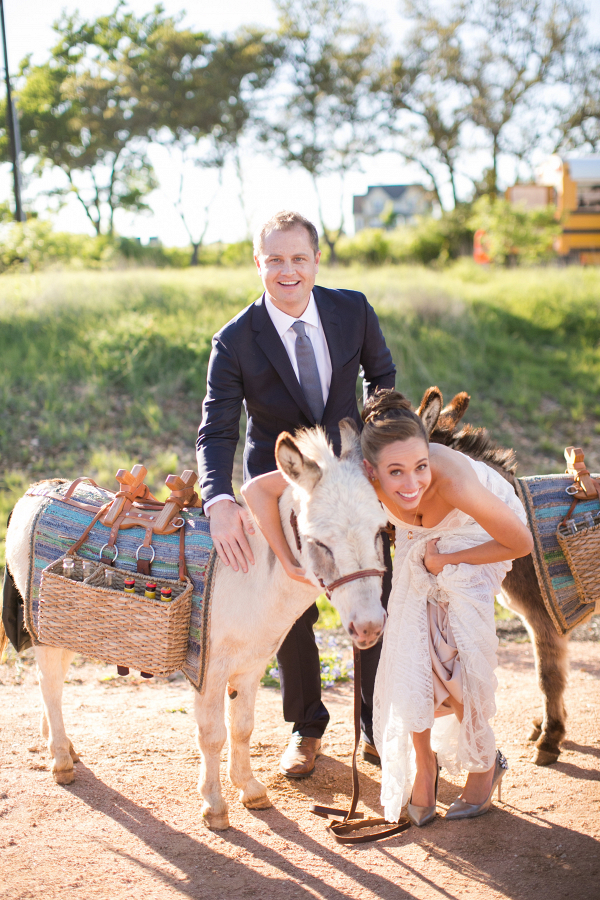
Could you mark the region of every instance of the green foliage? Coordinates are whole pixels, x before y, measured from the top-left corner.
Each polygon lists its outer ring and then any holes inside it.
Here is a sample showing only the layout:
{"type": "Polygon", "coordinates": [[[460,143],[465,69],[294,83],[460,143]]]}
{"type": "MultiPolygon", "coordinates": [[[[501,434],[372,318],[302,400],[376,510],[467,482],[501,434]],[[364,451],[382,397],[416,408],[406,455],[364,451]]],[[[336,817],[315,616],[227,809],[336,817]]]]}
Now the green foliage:
{"type": "Polygon", "coordinates": [[[390,231],[379,229],[365,229],[358,232],[352,237],[342,237],[337,245],[336,254],[338,261],[346,264],[355,263],[366,265],[382,265],[388,263],[430,263],[443,264],[471,251],[473,234],[469,221],[469,206],[459,205],[455,210],[442,214],[441,218],[419,217],[415,226],[406,226],[390,231]]]}
{"type": "Polygon", "coordinates": [[[319,610],[319,617],[317,627],[323,629],[335,629],[340,628],[342,624],[339,614],[333,605],[327,599],[324,594],[317,599],[317,606],[319,610]]]}
{"type": "Polygon", "coordinates": [[[514,204],[505,199],[495,198],[486,195],[481,197],[475,202],[469,223],[473,229],[483,229],[486,233],[486,248],[492,262],[505,265],[516,263],[532,264],[548,260],[554,256],[553,243],[562,229],[555,217],[555,207],[550,205],[542,209],[528,210],[522,204],[514,204]]]}
{"type": "Polygon", "coordinates": [[[23,267],[32,271],[54,266],[81,268],[97,268],[107,266],[114,262],[117,250],[115,243],[105,236],[91,237],[85,235],[53,231],[51,223],[46,220],[32,218],[24,223],[13,223],[3,227],[0,237],[0,272],[12,271],[23,267]]]}
{"type": "MultiPolygon", "coordinates": [[[[53,231],[51,221],[30,217],[25,223],[8,222],[0,227],[0,273],[23,270],[34,271],[53,268],[86,269],[111,269],[129,266],[144,266],[162,268],[187,268],[190,264],[190,248],[167,248],[160,245],[143,245],[136,239],[104,235],[93,236],[53,231]]],[[[198,261],[200,265],[235,267],[246,266],[252,263],[252,241],[242,241],[234,244],[215,243],[201,248],[198,261]]]]}
{"type": "MultiPolygon", "coordinates": [[[[184,270],[65,271],[5,275],[0,281],[0,495],[0,517],[28,481],[58,475],[70,478],[85,473],[110,486],[117,468],[142,461],[150,469],[151,489],[159,491],[167,473],[195,467],[194,451],[213,333],[261,293],[260,281],[252,268],[204,267],[184,270]]],[[[398,369],[397,386],[416,403],[429,385],[438,384],[447,398],[464,389],[472,395],[468,422],[489,427],[494,437],[521,452],[521,473],[561,471],[563,446],[594,437],[600,391],[600,273],[595,269],[484,269],[465,259],[441,270],[403,265],[374,268],[321,269],[320,284],[364,291],[375,308],[398,369]]],[[[337,613],[321,598],[321,626],[338,627],[337,613]]]]}

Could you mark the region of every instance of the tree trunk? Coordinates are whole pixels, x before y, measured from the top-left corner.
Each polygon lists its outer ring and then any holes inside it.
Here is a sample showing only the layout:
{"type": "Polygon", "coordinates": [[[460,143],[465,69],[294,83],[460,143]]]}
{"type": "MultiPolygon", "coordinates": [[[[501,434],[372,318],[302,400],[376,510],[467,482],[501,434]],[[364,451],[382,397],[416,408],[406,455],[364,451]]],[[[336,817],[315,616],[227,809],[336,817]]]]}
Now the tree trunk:
{"type": "Polygon", "coordinates": [[[493,197],[496,198],[498,194],[498,173],[497,169],[499,148],[498,147],[498,137],[497,133],[493,133],[493,159],[492,163],[493,181],[492,189],[490,192],[493,197]]]}
{"type": "Polygon", "coordinates": [[[199,249],[201,245],[202,241],[194,242],[192,240],[192,247],[193,249],[190,261],[190,266],[199,266],[199,249]]]}

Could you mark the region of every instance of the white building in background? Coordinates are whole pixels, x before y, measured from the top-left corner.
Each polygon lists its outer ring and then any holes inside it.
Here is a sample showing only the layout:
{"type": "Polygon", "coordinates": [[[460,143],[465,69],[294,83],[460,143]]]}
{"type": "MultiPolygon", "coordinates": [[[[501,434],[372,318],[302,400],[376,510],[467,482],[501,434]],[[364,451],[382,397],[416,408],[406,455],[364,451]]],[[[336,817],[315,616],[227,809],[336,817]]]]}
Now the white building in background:
{"type": "Polygon", "coordinates": [[[386,227],[381,217],[392,209],[395,218],[391,227],[413,223],[416,216],[431,213],[432,207],[429,193],[421,184],[410,184],[408,185],[381,185],[369,186],[365,195],[353,197],[353,211],[355,228],[357,232],[366,228],[379,228],[386,227]]]}

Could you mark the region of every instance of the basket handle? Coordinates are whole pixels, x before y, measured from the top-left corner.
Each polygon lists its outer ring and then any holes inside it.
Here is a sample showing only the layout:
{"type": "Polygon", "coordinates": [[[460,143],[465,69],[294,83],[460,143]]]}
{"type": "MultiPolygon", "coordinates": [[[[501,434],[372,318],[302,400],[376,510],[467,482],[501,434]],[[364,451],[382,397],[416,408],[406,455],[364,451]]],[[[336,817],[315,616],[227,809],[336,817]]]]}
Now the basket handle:
{"type": "Polygon", "coordinates": [[[94,526],[103,514],[110,506],[112,504],[112,500],[102,506],[91,521],[75,544],[72,545],[66,552],[65,556],[74,556],[81,547],[85,541],[94,526]]]}

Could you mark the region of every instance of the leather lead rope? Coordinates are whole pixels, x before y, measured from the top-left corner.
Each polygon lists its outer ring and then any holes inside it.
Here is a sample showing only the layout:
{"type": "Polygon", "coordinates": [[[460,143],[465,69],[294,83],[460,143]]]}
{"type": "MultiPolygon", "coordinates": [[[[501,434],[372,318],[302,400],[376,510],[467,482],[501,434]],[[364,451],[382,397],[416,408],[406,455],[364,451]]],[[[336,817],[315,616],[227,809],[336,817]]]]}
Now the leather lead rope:
{"type": "Polygon", "coordinates": [[[403,817],[396,823],[390,823],[383,817],[364,818],[364,814],[356,811],[360,796],[359,774],[357,764],[357,755],[361,732],[360,716],[361,708],[361,662],[360,651],[354,646],[353,650],[354,664],[354,748],[352,760],[352,776],[353,788],[351,804],[349,811],[316,805],[310,806],[310,811],[324,818],[332,816],[344,816],[343,820],[335,820],[329,824],[327,829],[339,844],[359,844],[377,841],[400,833],[408,829],[412,823],[407,817],[403,817]],[[366,828],[374,828],[385,825],[390,827],[372,834],[354,835],[351,833],[366,828]]]}

